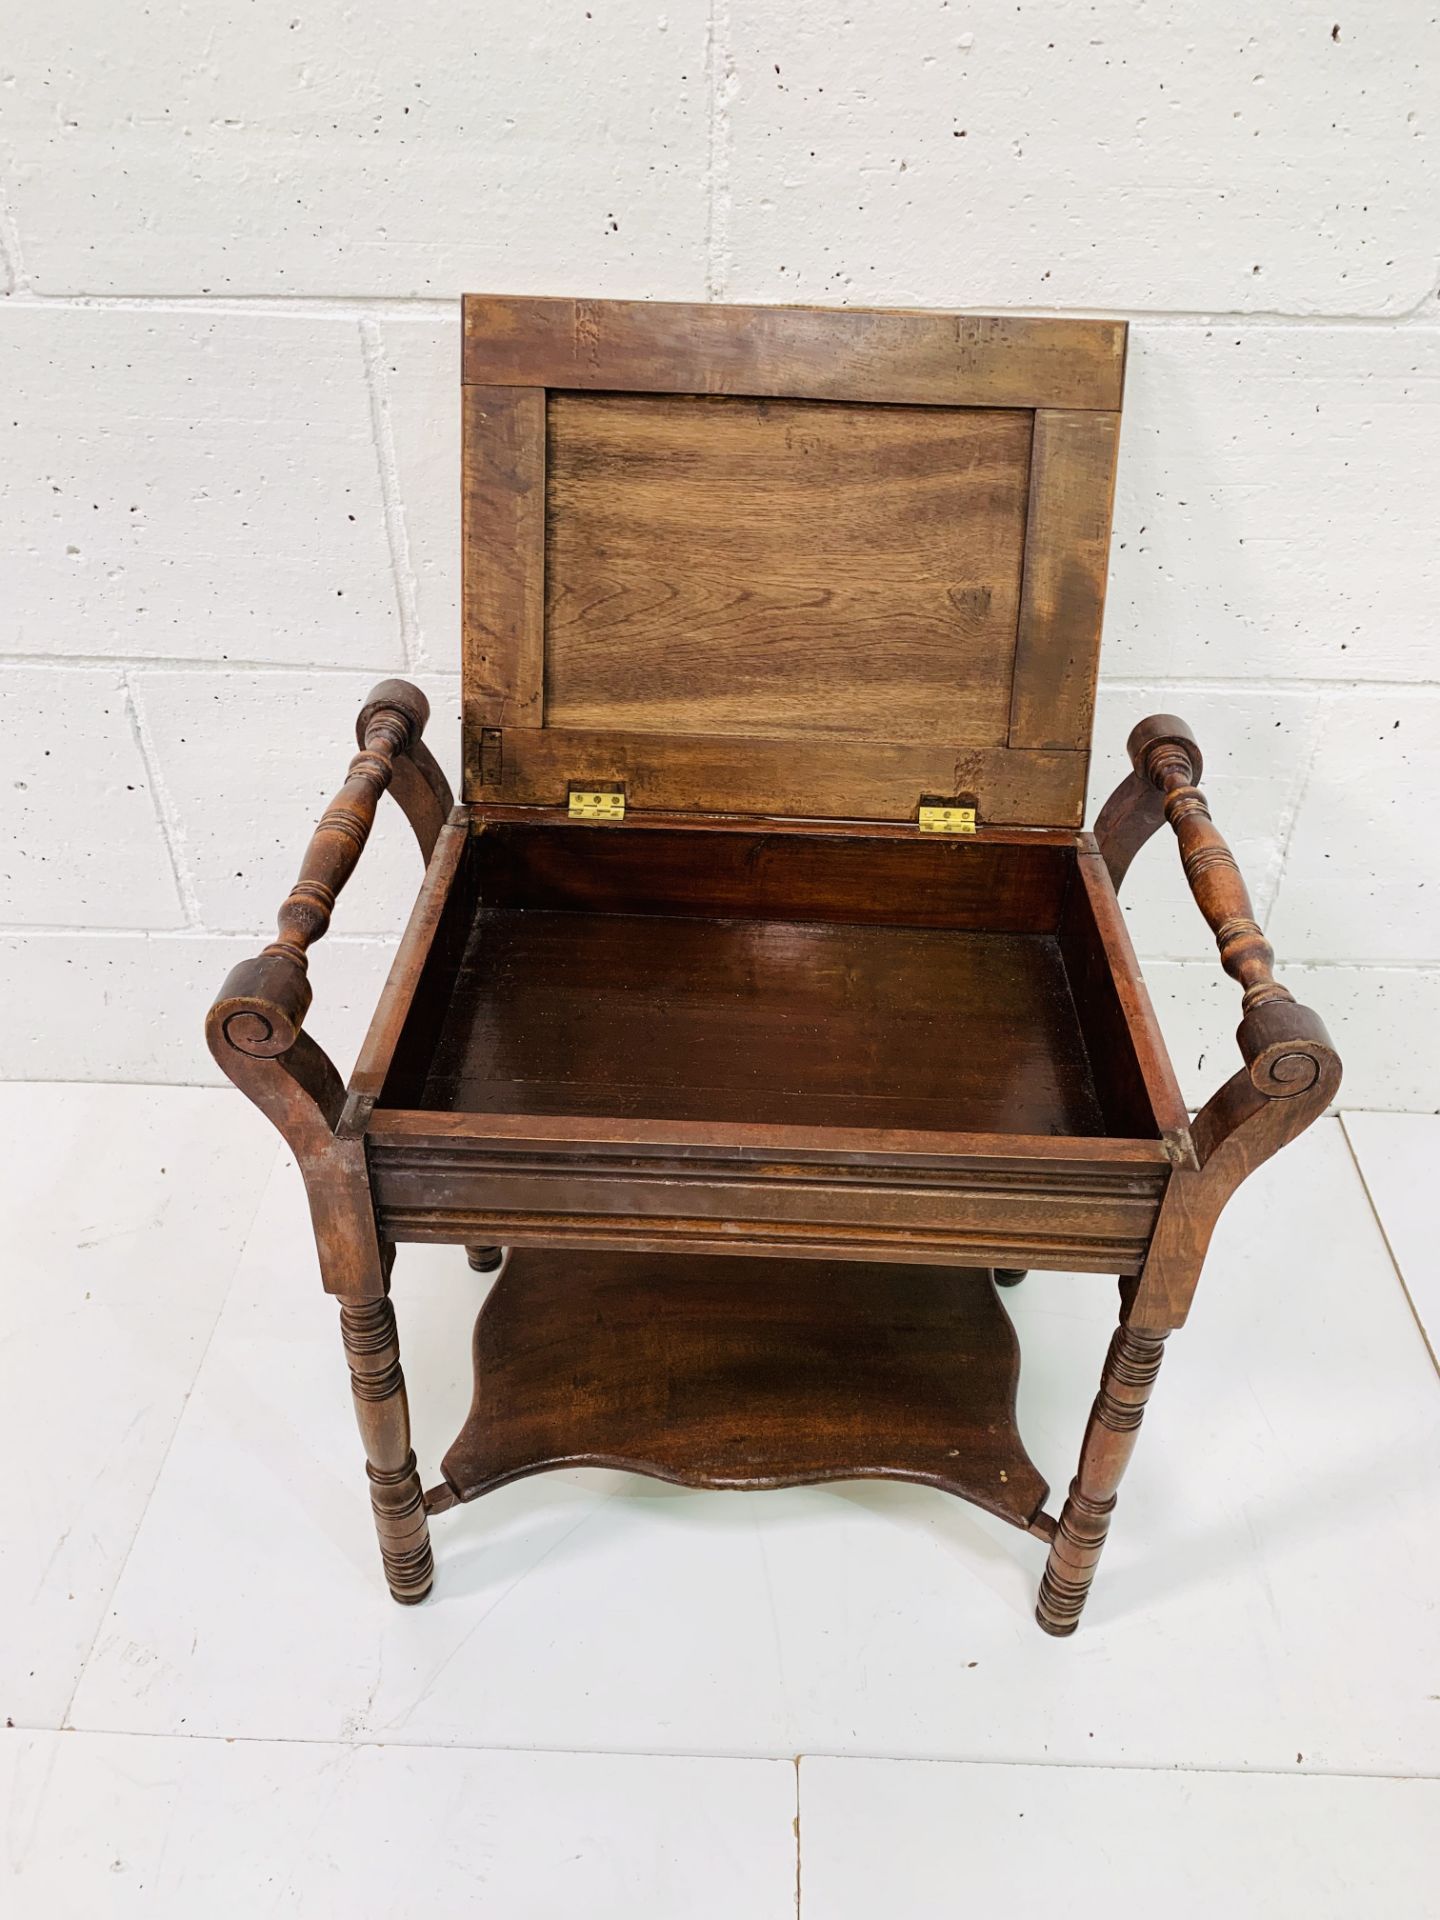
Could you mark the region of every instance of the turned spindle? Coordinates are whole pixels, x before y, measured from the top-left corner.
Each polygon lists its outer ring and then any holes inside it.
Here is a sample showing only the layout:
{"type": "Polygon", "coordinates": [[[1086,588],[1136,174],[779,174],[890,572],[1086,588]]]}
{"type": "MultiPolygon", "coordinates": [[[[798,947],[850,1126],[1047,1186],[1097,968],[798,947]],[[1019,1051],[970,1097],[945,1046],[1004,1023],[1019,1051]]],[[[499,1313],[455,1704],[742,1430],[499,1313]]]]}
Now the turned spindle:
{"type": "Polygon", "coordinates": [[[1185,875],[1200,909],[1215,936],[1223,968],[1243,989],[1243,1010],[1247,1014],[1267,1002],[1292,1002],[1293,996],[1274,979],[1274,953],[1255,918],[1248,889],[1229,846],[1212,819],[1207,800],[1196,784],[1202,765],[1182,723],[1170,716],[1156,716],[1141,723],[1132,733],[1127,746],[1136,773],[1160,794],[1165,817],[1176,834],[1185,875]]]}
{"type": "Polygon", "coordinates": [[[1138,1431],[1161,1364],[1165,1335],[1144,1333],[1122,1324],[1113,1336],[1082,1447],[1079,1465],[1063,1508],[1042,1581],[1036,1612],[1038,1623],[1050,1634],[1061,1637],[1075,1632],[1111,1524],[1121,1480],[1135,1446],[1138,1431]]]}
{"type": "Polygon", "coordinates": [[[388,1586],[395,1600],[410,1605],[426,1597],[433,1581],[433,1562],[423,1493],[411,1444],[409,1414],[393,1306],[387,1296],[360,1302],[341,1302],[340,1317],[357,1421],[365,1448],[372,1509],[388,1586]]]}
{"type": "Polygon", "coordinates": [[[289,1051],[301,1029],[313,995],[308,976],[308,950],[328,929],[339,893],[354,870],[372,829],[379,800],[393,779],[399,757],[418,748],[429,710],[423,692],[401,680],[388,680],[376,687],[362,712],[358,732],[362,745],[349,764],[346,779],[315,828],[296,880],[277,913],[277,936],[254,958],[240,962],[228,976],[210,1016],[231,1048],[256,1057],[272,1058],[289,1051]]]}
{"type": "Polygon", "coordinates": [[[1285,1099],[1308,1091],[1338,1069],[1330,1036],[1320,1018],[1301,1004],[1274,977],[1274,952],[1256,920],[1248,889],[1231,850],[1213,820],[1205,797],[1196,784],[1202,767],[1201,753],[1187,725],[1174,715],[1149,716],[1132,731],[1127,746],[1134,771],[1102,809],[1095,833],[1117,887],[1135,853],[1163,819],[1172,825],[1191,892],[1214,935],[1223,968],[1241,987],[1243,1016],[1236,1036],[1252,1085],[1269,1099],[1285,1099]]]}

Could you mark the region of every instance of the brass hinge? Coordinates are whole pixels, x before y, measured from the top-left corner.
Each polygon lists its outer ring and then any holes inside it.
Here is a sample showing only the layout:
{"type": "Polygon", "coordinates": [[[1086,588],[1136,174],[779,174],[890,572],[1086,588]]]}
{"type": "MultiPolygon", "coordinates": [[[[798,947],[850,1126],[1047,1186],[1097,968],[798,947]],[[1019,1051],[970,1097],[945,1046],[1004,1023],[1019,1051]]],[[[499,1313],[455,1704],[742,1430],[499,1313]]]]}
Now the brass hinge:
{"type": "Polygon", "coordinates": [[[976,806],[948,803],[922,803],[918,810],[918,825],[921,832],[929,833],[973,835],[977,831],[976,806]]]}
{"type": "Polygon", "coordinates": [[[624,819],[626,801],[623,788],[593,788],[587,789],[571,788],[568,798],[569,818],[593,822],[615,822],[624,819]]]}

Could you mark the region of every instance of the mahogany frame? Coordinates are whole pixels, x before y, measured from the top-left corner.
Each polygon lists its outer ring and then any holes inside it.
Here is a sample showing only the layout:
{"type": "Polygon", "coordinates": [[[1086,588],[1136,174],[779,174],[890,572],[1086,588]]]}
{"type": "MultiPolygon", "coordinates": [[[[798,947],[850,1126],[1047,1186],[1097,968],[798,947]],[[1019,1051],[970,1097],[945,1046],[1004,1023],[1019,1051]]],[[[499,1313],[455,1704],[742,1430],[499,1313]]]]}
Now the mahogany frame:
{"type": "MultiPolygon", "coordinates": [[[[722,1235],[702,1217],[628,1216],[614,1201],[637,1154],[700,1183],[736,1217],[770,1170],[809,1161],[850,1203],[851,1227],[807,1237],[778,1221],[738,1244],[745,1252],[925,1262],[941,1258],[1000,1270],[1089,1267],[1121,1274],[1121,1315],[1068,1496],[1058,1518],[1038,1511],[1028,1527],[1051,1546],[1036,1617],[1054,1635],[1074,1631],[1108,1530],[1118,1489],[1169,1334],[1185,1322],[1215,1221],[1240,1181],[1319,1116],[1337,1093],[1341,1065],[1321,1021],[1279,985],[1242,879],[1197,787],[1202,755],[1184,723],[1164,714],[1141,723],[1129,740],[1133,771],[1102,810],[1094,835],[1049,832],[1047,840],[1074,846],[1161,1134],[1154,1140],[1086,1140],[657,1122],[524,1119],[501,1115],[389,1111],[375,1104],[428,958],[469,835],[493,813],[451,804],[446,782],[420,740],[428,709],[419,691],[395,680],[377,687],[356,725],[362,748],[316,832],[299,879],[280,909],[278,940],[231,971],[207,1019],[207,1040],[221,1068],[270,1118],[295,1152],[307,1185],[325,1287],[337,1296],[384,1566],[396,1599],[420,1600],[434,1579],[427,1516],[454,1504],[453,1488],[422,1489],[413,1449],[388,1280],[398,1240],[429,1240],[487,1249],[491,1244],[737,1252],[733,1225],[722,1235]],[[1215,933],[1223,967],[1242,985],[1241,1066],[1189,1124],[1119,911],[1116,889],[1141,845],[1168,819],[1198,904],[1215,933]],[[427,873],[348,1088],[302,1025],[310,1001],[306,949],[325,932],[338,893],[358,859],[387,786],[409,815],[427,873]],[[530,1176],[537,1155],[548,1161],[554,1204],[510,1209],[464,1199],[465,1179],[499,1190],[530,1176]],[[931,1197],[940,1171],[949,1213],[919,1230],[896,1215],[896,1191],[920,1169],[931,1197]],[[610,1193],[610,1211],[584,1212],[581,1202],[610,1193]]],[[[815,823],[774,823],[777,831],[818,831],[815,823]]],[[[907,833],[904,827],[869,826],[880,837],[907,833]]]]}
{"type": "MultiPolygon", "coordinates": [[[[324,1287],[337,1298],[386,1579],[397,1601],[422,1600],[434,1579],[428,1518],[502,1478],[559,1462],[513,1448],[486,1451],[472,1420],[428,1493],[418,1475],[389,1287],[397,1241],[462,1244],[479,1271],[494,1267],[499,1248],[599,1250],[587,1284],[616,1286],[615,1253],[762,1254],[776,1261],[864,1260],[874,1274],[941,1263],[960,1281],[956,1307],[989,1343],[988,1407],[1013,1406],[1014,1340],[989,1288],[1030,1268],[1105,1271],[1120,1277],[1120,1314],[1073,1478],[1058,1516],[1016,1493],[1006,1514],[1049,1546],[1036,1614],[1047,1633],[1075,1631],[1168,1335],[1185,1323],[1215,1222],[1240,1181],[1323,1113],[1339,1088],[1341,1065],[1321,1021],[1282,987],[1239,871],[1198,790],[1202,753],[1182,720],[1158,714],[1131,733],[1129,774],[1087,833],[1081,832],[1126,340],[1124,325],[1098,321],[986,320],[954,315],[479,298],[465,302],[464,793],[459,807],[422,739],[429,707],[419,690],[394,679],[377,686],[356,724],[360,750],[313,838],[270,945],[232,970],[206,1020],[213,1057],[291,1145],[307,1186],[324,1287]],[[747,832],[913,838],[916,794],[982,790],[980,840],[1068,849],[1119,1011],[1110,1018],[1157,1124],[1146,1138],[914,1131],[699,1121],[537,1118],[384,1105],[391,1061],[455,930],[450,903],[474,835],[508,820],[562,819],[569,785],[619,781],[632,810],[614,831],[747,832]],[[781,397],[918,406],[1029,409],[1033,414],[1021,588],[1005,741],[953,751],[897,739],[782,740],[550,729],[545,724],[545,398],[548,390],[781,397]],[[1224,968],[1243,989],[1239,1069],[1189,1120],[1119,910],[1117,892],[1138,849],[1168,820],[1224,968]],[[427,870],[349,1086],[306,1030],[308,949],[324,932],[388,788],[410,818],[427,870]]],[[[977,1498],[976,1484],[901,1449],[886,1460],[841,1456],[801,1474],[894,1473],[977,1498]]],[[[741,1484],[715,1454],[680,1461],[652,1430],[648,1470],[715,1486],[741,1484]]],[[[783,1461],[743,1484],[784,1484],[783,1461]]],[[[1012,1429],[1009,1455],[1039,1484],[1012,1429]]],[[[804,1390],[828,1418],[813,1371],[804,1390]]]]}

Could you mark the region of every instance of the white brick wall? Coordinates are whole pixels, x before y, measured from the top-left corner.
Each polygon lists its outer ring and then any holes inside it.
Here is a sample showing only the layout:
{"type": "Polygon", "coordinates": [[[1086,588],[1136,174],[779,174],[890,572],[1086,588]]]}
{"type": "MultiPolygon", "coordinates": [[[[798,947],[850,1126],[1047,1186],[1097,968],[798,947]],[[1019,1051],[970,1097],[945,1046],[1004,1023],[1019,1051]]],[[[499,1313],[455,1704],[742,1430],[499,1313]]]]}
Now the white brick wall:
{"type": "MultiPolygon", "coordinates": [[[[454,771],[458,687],[457,308],[465,288],[694,298],[858,301],[1126,314],[1132,343],[1094,799],[1119,775],[1128,725],[1156,707],[1186,713],[1205,742],[1209,786],[1295,990],[1326,1014],[1346,1053],[1350,1104],[1434,1108],[1440,1083],[1440,886],[1427,825],[1440,775],[1440,91],[1440,19],[1401,0],[1283,7],[921,0],[850,10],[831,0],[594,0],[521,7],[191,0],[148,10],[57,0],[8,21],[0,61],[0,720],[8,795],[0,857],[1,1073],[207,1080],[199,1019],[226,967],[266,932],[318,807],[339,777],[359,696],[380,672],[411,672],[433,696],[432,742],[454,771]]],[[[1231,1068],[1237,1007],[1172,857],[1158,846],[1136,867],[1127,910],[1188,1091],[1199,1099],[1231,1068]]],[[[315,1030],[343,1059],[353,1052],[416,871],[399,814],[385,820],[315,959],[315,1030]]]]}

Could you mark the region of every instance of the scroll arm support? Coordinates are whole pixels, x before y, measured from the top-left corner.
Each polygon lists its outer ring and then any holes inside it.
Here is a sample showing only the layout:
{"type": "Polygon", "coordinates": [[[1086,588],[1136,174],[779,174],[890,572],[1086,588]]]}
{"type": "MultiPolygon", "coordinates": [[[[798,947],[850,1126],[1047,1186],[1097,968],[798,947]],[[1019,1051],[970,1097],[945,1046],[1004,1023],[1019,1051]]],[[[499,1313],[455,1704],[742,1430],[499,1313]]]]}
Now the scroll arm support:
{"type": "Polygon", "coordinates": [[[1199,1167],[1174,1169],[1143,1274],[1128,1286],[1127,1324],[1160,1332],[1182,1325],[1215,1222],[1241,1181],[1313,1122],[1333,1100],[1341,1080],[1341,1063],[1323,1021],[1274,978],[1274,952],[1259,927],[1243,877],[1196,784],[1204,762],[1188,726],[1173,715],[1157,715],[1139,723],[1127,742],[1133,771],[1102,809],[1095,831],[1103,857],[1117,887],[1135,854],[1163,820],[1172,825],[1193,896],[1215,937],[1223,969],[1241,986],[1243,1015],[1236,1036],[1244,1065],[1201,1109],[1191,1129],[1199,1167]]]}
{"type": "Polygon", "coordinates": [[[327,931],[337,899],[366,845],[380,797],[389,787],[401,802],[427,860],[451,805],[449,785],[420,738],[430,710],[423,692],[402,680],[387,680],[374,688],[356,723],[359,745],[342,786],[316,827],[297,879],[278,912],[276,940],[231,970],[206,1018],[207,1043],[220,1068],[264,1112],[294,1151],[306,1180],[327,1289],[362,1298],[384,1293],[389,1260],[378,1243],[365,1173],[362,1142],[338,1138],[335,1131],[343,1102],[343,1085],[330,1059],[302,1028],[312,999],[307,950],[327,931]]]}
{"type": "Polygon", "coordinates": [[[1108,1353],[1074,1477],[1057,1525],[1040,1590],[1036,1616],[1044,1631],[1061,1637],[1076,1631],[1110,1527],[1117,1497],[1160,1368],[1167,1336],[1184,1323],[1219,1213],[1242,1180],[1318,1117],[1339,1089],[1341,1065],[1322,1021],[1274,979],[1272,950],[1256,920],[1245,883],[1197,785],[1202,759],[1188,728],[1173,716],[1157,716],[1138,725],[1128,743],[1134,771],[1103,808],[1095,833],[1113,882],[1118,888],[1134,855],[1165,818],[1175,831],[1189,887],[1216,938],[1223,967],[1243,988],[1243,1016],[1236,1035],[1244,1064],[1203,1107],[1191,1128],[1197,1165],[1172,1167],[1141,1274],[1122,1282],[1120,1322],[1108,1353]]]}

